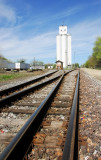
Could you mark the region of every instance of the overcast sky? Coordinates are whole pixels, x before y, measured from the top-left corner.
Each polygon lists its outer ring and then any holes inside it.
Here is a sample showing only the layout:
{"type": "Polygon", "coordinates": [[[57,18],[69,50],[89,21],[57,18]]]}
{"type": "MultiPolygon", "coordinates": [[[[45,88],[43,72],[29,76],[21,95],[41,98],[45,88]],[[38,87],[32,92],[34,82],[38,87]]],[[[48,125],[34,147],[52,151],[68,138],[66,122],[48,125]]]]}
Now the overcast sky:
{"type": "Polygon", "coordinates": [[[72,62],[77,62],[82,65],[88,58],[92,53],[92,49],[94,45],[94,41],[95,41],[97,37],[101,37],[101,0],[44,0],[0,0],[0,53],[7,58],[15,62],[22,58],[26,59],[26,62],[30,63],[34,58],[45,63],[54,63],[56,60],[56,36],[58,32],[59,25],[67,25],[68,31],[72,36],[72,62]]]}

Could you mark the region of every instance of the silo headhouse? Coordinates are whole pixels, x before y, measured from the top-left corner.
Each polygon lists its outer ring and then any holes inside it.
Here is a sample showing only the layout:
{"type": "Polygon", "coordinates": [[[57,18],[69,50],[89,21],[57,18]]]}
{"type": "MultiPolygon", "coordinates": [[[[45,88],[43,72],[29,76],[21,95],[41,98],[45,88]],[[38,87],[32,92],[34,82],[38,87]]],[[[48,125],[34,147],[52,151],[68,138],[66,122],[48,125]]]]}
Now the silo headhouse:
{"type": "Polygon", "coordinates": [[[59,33],[56,37],[56,47],[57,61],[62,61],[63,63],[63,68],[65,68],[69,66],[71,66],[71,35],[67,33],[67,26],[59,26],[59,33]]]}

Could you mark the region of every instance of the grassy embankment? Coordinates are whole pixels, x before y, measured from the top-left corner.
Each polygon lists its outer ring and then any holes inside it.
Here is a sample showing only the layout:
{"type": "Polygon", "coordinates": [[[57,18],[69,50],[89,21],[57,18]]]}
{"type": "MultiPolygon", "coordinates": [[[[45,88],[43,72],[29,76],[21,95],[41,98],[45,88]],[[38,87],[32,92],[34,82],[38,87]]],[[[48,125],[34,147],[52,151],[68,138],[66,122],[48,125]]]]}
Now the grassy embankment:
{"type": "Polygon", "coordinates": [[[22,73],[24,74],[21,73],[8,73],[10,74],[3,73],[5,74],[0,74],[0,82],[3,81],[11,80],[14,79],[27,76],[29,75],[27,74],[22,73]]]}
{"type": "Polygon", "coordinates": [[[13,73],[15,72],[10,73],[12,72],[6,73],[8,72],[4,73],[0,73],[0,82],[11,80],[25,77],[30,77],[42,74],[43,73],[45,72],[41,71],[37,71],[39,72],[35,71],[37,72],[21,72],[13,73]]]}

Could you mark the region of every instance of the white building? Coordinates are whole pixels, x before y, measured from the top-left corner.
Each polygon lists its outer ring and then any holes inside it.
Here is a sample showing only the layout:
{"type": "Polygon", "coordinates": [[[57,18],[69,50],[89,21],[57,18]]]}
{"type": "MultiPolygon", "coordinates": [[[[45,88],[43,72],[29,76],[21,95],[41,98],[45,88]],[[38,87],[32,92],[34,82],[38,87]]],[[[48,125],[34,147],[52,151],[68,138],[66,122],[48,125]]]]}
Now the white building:
{"type": "Polygon", "coordinates": [[[63,63],[63,68],[68,67],[66,66],[71,66],[71,35],[69,34],[67,34],[67,26],[59,26],[59,35],[56,36],[56,47],[57,61],[62,61],[63,63]]]}
{"type": "Polygon", "coordinates": [[[30,68],[30,64],[26,63],[22,63],[18,62],[19,63],[15,63],[15,69],[20,70],[25,70],[30,68]]]}

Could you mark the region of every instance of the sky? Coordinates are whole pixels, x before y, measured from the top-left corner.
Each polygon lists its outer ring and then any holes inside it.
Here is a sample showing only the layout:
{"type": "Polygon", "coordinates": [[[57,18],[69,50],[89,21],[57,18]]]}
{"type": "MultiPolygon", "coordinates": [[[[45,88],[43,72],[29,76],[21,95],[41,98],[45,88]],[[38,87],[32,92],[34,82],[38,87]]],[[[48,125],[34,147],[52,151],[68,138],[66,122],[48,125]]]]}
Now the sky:
{"type": "Polygon", "coordinates": [[[25,59],[27,63],[31,63],[34,59],[39,61],[43,61],[45,63],[56,63],[56,36],[59,32],[59,25],[66,25],[68,29],[68,33],[72,35],[72,63],[79,63],[80,65],[85,63],[90,55],[92,55],[93,51],[94,43],[97,37],[101,37],[101,0],[44,0],[0,0],[0,54],[1,54],[8,59],[14,62],[21,59],[25,59]]]}

